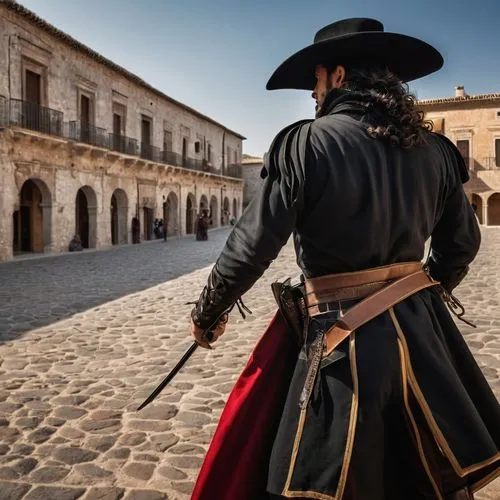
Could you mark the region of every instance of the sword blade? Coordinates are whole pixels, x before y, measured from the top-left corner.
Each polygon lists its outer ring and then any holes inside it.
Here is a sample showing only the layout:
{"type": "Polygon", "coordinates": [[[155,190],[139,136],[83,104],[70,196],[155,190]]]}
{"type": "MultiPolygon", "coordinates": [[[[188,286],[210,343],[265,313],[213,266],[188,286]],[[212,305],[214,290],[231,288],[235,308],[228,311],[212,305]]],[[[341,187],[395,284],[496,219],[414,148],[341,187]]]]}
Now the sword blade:
{"type": "Polygon", "coordinates": [[[197,342],[193,342],[193,343],[186,351],[182,357],[175,366],[170,372],[164,379],[154,390],[147,398],[137,409],[137,412],[141,410],[153,401],[161,392],[165,387],[174,377],[184,365],[195,351],[199,345],[197,342]]]}

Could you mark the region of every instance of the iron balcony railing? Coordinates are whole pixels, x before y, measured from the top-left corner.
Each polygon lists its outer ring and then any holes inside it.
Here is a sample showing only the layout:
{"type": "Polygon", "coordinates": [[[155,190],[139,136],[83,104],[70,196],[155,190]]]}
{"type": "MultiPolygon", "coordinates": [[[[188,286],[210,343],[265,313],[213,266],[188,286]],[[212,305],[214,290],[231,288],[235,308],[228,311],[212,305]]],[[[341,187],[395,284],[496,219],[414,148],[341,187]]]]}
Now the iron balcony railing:
{"type": "Polygon", "coordinates": [[[242,178],[242,167],[238,164],[232,164],[220,169],[213,167],[207,160],[187,157],[172,151],[161,151],[158,147],[145,143],[140,143],[135,139],[125,136],[108,133],[106,129],[78,120],[67,122],[63,121],[64,116],[62,112],[42,106],[37,103],[15,99],[8,99],[0,95],[0,127],[16,126],[51,135],[56,136],[133,156],[138,156],[151,161],[218,175],[242,178]]]}
{"type": "Polygon", "coordinates": [[[69,121],[69,133],[68,138],[72,140],[92,145],[103,148],[109,149],[108,134],[106,129],[95,126],[89,123],[78,121],[69,121]]]}
{"type": "Polygon", "coordinates": [[[137,156],[139,149],[137,140],[123,135],[119,135],[110,133],[109,136],[109,149],[125,154],[137,156]]]}
{"type": "Polygon", "coordinates": [[[468,158],[464,158],[466,165],[473,171],[489,170],[500,169],[500,156],[495,157],[490,157],[468,158]]]}
{"type": "Polygon", "coordinates": [[[43,106],[38,103],[14,99],[10,99],[7,114],[7,120],[10,126],[16,126],[51,135],[62,136],[63,132],[63,113],[43,106]]]}
{"type": "Polygon", "coordinates": [[[231,164],[226,167],[226,175],[231,176],[229,177],[241,178],[242,176],[242,166],[239,164],[231,164]]]}
{"type": "Polygon", "coordinates": [[[160,162],[160,149],[157,147],[147,143],[143,142],[141,142],[140,151],[140,157],[144,159],[156,162],[160,162]]]}
{"type": "Polygon", "coordinates": [[[211,173],[216,174],[221,174],[220,170],[213,167],[207,160],[201,159],[195,159],[187,157],[182,157],[182,155],[178,153],[171,151],[160,151],[160,162],[169,164],[175,166],[182,167],[187,169],[211,173]]]}
{"type": "Polygon", "coordinates": [[[175,166],[182,166],[182,156],[179,154],[172,151],[165,150],[160,152],[160,162],[175,166]]]}

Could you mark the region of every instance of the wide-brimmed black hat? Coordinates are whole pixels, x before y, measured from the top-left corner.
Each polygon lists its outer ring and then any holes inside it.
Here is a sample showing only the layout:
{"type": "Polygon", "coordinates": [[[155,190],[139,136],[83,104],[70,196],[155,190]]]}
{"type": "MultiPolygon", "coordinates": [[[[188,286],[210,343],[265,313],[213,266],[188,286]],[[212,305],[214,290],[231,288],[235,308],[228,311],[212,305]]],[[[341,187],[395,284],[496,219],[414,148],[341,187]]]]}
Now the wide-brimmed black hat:
{"type": "Polygon", "coordinates": [[[386,32],[381,22],[371,18],[353,18],[338,21],[323,28],[316,33],[313,44],[295,53],[281,64],[275,71],[266,85],[267,90],[284,89],[297,89],[312,90],[315,86],[315,69],[318,64],[333,63],[337,64],[368,63],[386,67],[405,82],[417,79],[439,70],[443,64],[443,57],[435,48],[423,41],[406,35],[386,32]]]}

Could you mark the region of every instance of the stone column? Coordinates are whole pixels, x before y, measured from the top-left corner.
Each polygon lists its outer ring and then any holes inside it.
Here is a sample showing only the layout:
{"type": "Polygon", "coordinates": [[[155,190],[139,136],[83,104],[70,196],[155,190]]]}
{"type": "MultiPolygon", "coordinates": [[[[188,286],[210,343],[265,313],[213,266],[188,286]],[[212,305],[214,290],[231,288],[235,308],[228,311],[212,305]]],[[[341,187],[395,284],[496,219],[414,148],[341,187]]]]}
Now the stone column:
{"type": "Polygon", "coordinates": [[[89,231],[89,248],[97,248],[97,206],[92,206],[88,205],[89,231]]]}
{"type": "Polygon", "coordinates": [[[44,253],[52,253],[53,249],[52,238],[52,204],[41,202],[40,206],[42,210],[43,230],[44,253]]]}

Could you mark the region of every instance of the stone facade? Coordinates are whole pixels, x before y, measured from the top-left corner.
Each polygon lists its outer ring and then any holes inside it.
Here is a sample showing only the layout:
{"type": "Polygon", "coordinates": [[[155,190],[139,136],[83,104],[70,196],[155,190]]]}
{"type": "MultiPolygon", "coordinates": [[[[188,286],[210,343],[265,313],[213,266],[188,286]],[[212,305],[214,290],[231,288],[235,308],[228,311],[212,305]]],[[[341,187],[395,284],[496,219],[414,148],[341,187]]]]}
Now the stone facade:
{"type": "Polygon", "coordinates": [[[263,165],[263,159],[259,157],[254,157],[244,154],[242,162],[242,175],[245,182],[243,192],[243,209],[247,208],[246,207],[257,192],[261,184],[262,180],[260,176],[263,165]]]}
{"type": "Polygon", "coordinates": [[[455,90],[455,97],[419,101],[419,107],[425,113],[425,117],[433,122],[435,131],[444,134],[457,146],[464,157],[469,168],[471,180],[464,187],[471,202],[477,207],[476,211],[479,221],[486,225],[500,225],[500,93],[471,96],[467,95],[463,87],[459,86],[455,90]]]}
{"type": "Polygon", "coordinates": [[[141,239],[152,239],[152,224],[157,217],[168,220],[168,235],[181,235],[193,232],[197,215],[203,207],[211,210],[213,227],[241,214],[244,182],[241,178],[242,136],[187,106],[165,95],[137,77],[64,34],[15,2],[3,0],[0,4],[0,118],[0,260],[9,260],[15,251],[64,252],[74,234],[78,234],[86,247],[94,248],[132,242],[131,223],[133,217],[139,217],[141,239]]]}

